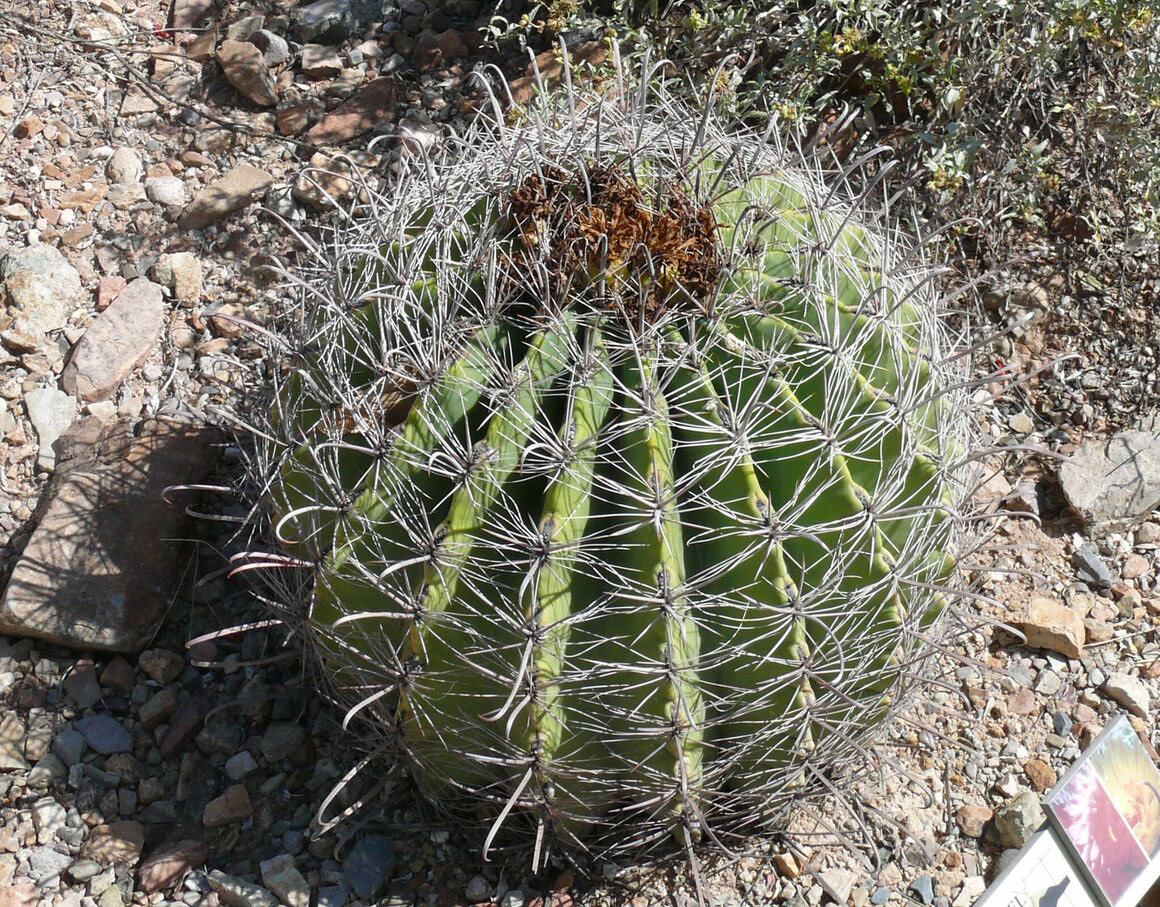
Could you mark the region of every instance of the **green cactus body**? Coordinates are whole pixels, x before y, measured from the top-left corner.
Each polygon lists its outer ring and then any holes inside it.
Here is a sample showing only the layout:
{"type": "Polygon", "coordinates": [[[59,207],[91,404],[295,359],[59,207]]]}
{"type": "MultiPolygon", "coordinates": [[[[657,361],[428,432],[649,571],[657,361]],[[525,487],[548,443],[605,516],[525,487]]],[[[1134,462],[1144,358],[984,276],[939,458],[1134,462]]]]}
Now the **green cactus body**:
{"type": "Polygon", "coordinates": [[[315,565],[303,629],[333,696],[394,741],[423,789],[440,801],[481,803],[501,820],[521,814],[565,838],[632,822],[634,842],[701,835],[705,821],[775,816],[815,773],[860,751],[859,735],[889,711],[952,576],[958,490],[950,465],[962,454],[964,409],[952,400],[925,269],[906,276],[883,229],[833,198],[820,179],[774,146],[749,143],[743,156],[728,154],[735,140],[711,131],[717,146],[696,165],[672,150],[673,122],[652,123],[657,111],[613,106],[602,121],[502,129],[498,148],[416,170],[384,205],[373,228],[334,264],[343,305],[313,306],[303,320],[307,339],[278,395],[272,432],[283,439],[271,496],[280,534],[315,565]]]}

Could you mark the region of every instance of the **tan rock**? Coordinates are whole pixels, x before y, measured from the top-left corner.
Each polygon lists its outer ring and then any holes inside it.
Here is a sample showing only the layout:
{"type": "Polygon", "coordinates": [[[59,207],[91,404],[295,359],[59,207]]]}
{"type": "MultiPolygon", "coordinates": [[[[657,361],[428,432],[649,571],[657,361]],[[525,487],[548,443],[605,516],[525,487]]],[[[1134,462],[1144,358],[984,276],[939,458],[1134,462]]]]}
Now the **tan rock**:
{"type": "MultiPolygon", "coordinates": [[[[153,637],[179,580],[180,549],[161,540],[187,538],[189,531],[183,508],[168,503],[161,493],[170,485],[201,482],[214,466],[217,435],[205,429],[161,421],[134,438],[121,426],[110,427],[97,444],[70,459],[63,448],[43,513],[23,555],[16,564],[0,604],[0,632],[48,639],[74,648],[139,652],[153,637]]],[[[113,688],[132,686],[132,669],[115,678],[112,665],[128,666],[114,659],[102,676],[102,683],[113,688]]],[[[64,449],[68,434],[59,443],[64,449]]]]}
{"type": "Polygon", "coordinates": [[[247,42],[226,40],[217,50],[216,58],[229,82],[244,96],[258,106],[272,106],[277,103],[278,97],[274,78],[259,48],[247,42]]]}
{"type": "Polygon", "coordinates": [[[1151,568],[1151,564],[1147,558],[1139,554],[1132,554],[1125,561],[1124,566],[1121,572],[1122,577],[1127,580],[1135,579],[1148,572],[1151,568]]]}
{"type": "Polygon", "coordinates": [[[1044,596],[1034,596],[1019,622],[1020,628],[1027,638],[1026,646],[1054,651],[1071,658],[1078,658],[1082,650],[1085,638],[1084,622],[1078,613],[1055,600],[1044,596]]]}
{"type": "Polygon", "coordinates": [[[986,823],[990,821],[994,815],[992,809],[984,805],[974,805],[968,804],[959,808],[956,813],[956,822],[964,835],[977,838],[983,834],[986,823]]]}
{"type": "Polygon", "coordinates": [[[1083,620],[1085,633],[1085,644],[1095,644],[1105,642],[1113,638],[1114,634],[1114,628],[1107,622],[1094,618],[1089,617],[1083,620]]]}
{"type": "Polygon", "coordinates": [[[1056,771],[1047,763],[1039,759],[1030,759],[1025,766],[1025,772],[1035,791],[1042,793],[1053,787],[1058,779],[1056,771]]]}
{"type": "Polygon", "coordinates": [[[37,886],[26,883],[12,885],[4,885],[0,890],[0,907],[36,907],[40,900],[40,890],[37,886]]]}
{"type": "Polygon", "coordinates": [[[364,134],[382,122],[394,119],[395,104],[399,89],[398,83],[393,77],[385,76],[375,79],[365,84],[348,100],[323,118],[306,133],[307,139],[317,144],[331,144],[338,145],[364,134]]]}
{"type": "Polygon", "coordinates": [[[185,55],[190,61],[203,63],[213,59],[218,37],[218,29],[215,23],[210,28],[188,44],[185,48],[185,55]]]}
{"type": "Polygon", "coordinates": [[[1134,715],[1145,720],[1148,716],[1151,704],[1151,691],[1147,682],[1138,677],[1121,672],[1115,672],[1107,680],[1104,688],[1107,695],[1134,715]]]}
{"type": "Polygon", "coordinates": [[[265,171],[248,164],[239,164],[228,173],[200,191],[186,208],[179,224],[184,229],[198,229],[214,222],[255,200],[273,183],[273,177],[265,171]]]}
{"type": "Polygon", "coordinates": [[[187,839],[163,846],[149,856],[139,865],[138,876],[141,890],[148,894],[170,888],[176,884],[192,869],[205,862],[207,855],[206,845],[200,841],[187,839]]]}
{"type": "Polygon", "coordinates": [[[127,286],[127,281],[119,275],[107,275],[101,278],[98,286],[96,307],[98,312],[103,312],[127,286]]]}
{"type": "Polygon", "coordinates": [[[247,791],[244,785],[238,784],[230,787],[220,796],[211,801],[206,805],[203,815],[203,824],[208,828],[214,828],[241,821],[253,814],[253,807],[247,791]]]}
{"type": "Polygon", "coordinates": [[[173,28],[180,31],[188,29],[196,25],[209,11],[212,7],[212,0],[174,0],[171,13],[171,24],[173,28]]]}
{"type": "Polygon", "coordinates": [[[94,860],[104,866],[122,865],[132,867],[139,861],[144,843],[144,828],[138,821],[126,820],[104,825],[99,825],[91,830],[80,851],[81,858],[94,860]]]}
{"type": "MultiPolygon", "coordinates": [[[[534,70],[539,71],[541,81],[549,88],[556,86],[563,77],[564,68],[558,52],[554,49],[543,52],[535,58],[534,67],[529,65],[527,75],[511,81],[508,86],[513,104],[522,105],[532,100],[538,90],[538,83],[534,70]]],[[[592,41],[578,45],[570,50],[571,63],[574,68],[584,64],[595,67],[607,60],[608,46],[600,41],[592,41]]]]}
{"type": "Polygon", "coordinates": [[[62,384],[67,391],[86,403],[103,399],[113,394],[121,382],[144,361],[159,336],[165,315],[165,308],[160,286],[140,277],[128,285],[109,306],[89,327],[79,341],[62,376],[62,384]]]}
{"type": "Polygon", "coordinates": [[[305,103],[281,110],[277,115],[275,123],[277,131],[281,134],[291,136],[298,135],[306,129],[309,123],[311,115],[315,112],[315,105],[305,103]]]}
{"type": "Polygon", "coordinates": [[[313,79],[330,78],[339,74],[342,70],[342,63],[335,48],[316,44],[307,44],[302,47],[300,69],[303,75],[313,79]]]}

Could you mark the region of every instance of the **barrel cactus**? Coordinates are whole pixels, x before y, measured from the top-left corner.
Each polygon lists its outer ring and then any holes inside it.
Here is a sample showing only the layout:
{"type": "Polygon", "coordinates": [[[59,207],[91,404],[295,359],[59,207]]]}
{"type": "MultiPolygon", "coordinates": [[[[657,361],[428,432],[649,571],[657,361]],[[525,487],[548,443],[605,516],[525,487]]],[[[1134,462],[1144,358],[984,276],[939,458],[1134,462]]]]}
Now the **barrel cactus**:
{"type": "Polygon", "coordinates": [[[363,215],[345,221],[305,290],[264,433],[266,504],[282,551],[309,579],[285,611],[349,719],[394,751],[432,801],[466,808],[485,831],[527,829],[527,839],[634,846],[676,837],[687,843],[736,821],[778,824],[795,795],[865,754],[863,742],[896,702],[952,583],[965,423],[927,266],[916,260],[897,234],[805,156],[766,136],[732,134],[660,93],[653,79],[617,76],[593,90],[570,89],[515,117],[484,118],[467,138],[404,168],[388,192],[365,195],[363,215]]]}

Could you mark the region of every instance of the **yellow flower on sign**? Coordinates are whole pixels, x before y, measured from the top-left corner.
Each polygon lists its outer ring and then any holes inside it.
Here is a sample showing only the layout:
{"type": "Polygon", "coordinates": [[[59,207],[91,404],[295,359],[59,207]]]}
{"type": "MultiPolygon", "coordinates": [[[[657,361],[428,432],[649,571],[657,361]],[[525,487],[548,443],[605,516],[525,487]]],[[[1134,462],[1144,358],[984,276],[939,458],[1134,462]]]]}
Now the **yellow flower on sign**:
{"type": "Polygon", "coordinates": [[[1123,722],[1109,735],[1093,758],[1094,765],[1111,799],[1126,821],[1144,851],[1150,855],[1154,854],[1160,844],[1160,773],[1128,722],[1123,722]]]}

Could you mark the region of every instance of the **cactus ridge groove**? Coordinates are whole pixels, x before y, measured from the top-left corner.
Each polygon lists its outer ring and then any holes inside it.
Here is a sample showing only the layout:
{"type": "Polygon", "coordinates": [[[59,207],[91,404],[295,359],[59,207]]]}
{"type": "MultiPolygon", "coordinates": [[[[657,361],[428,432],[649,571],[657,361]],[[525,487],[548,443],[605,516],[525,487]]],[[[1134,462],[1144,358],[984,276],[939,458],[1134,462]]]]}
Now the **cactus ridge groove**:
{"type": "Polygon", "coordinates": [[[260,467],[265,504],[281,545],[310,569],[300,595],[285,604],[330,694],[347,708],[345,725],[394,750],[433,801],[488,816],[487,848],[507,836],[615,851],[753,826],[781,828],[794,801],[869,759],[876,733],[920,672],[928,634],[953,593],[968,419],[927,264],[910,261],[904,239],[808,158],[769,136],[733,135],[621,75],[607,93],[544,101],[513,126],[498,118],[440,155],[403,169],[389,193],[371,193],[365,217],[346,222],[301,302],[294,354],[280,361],[260,467]]]}

